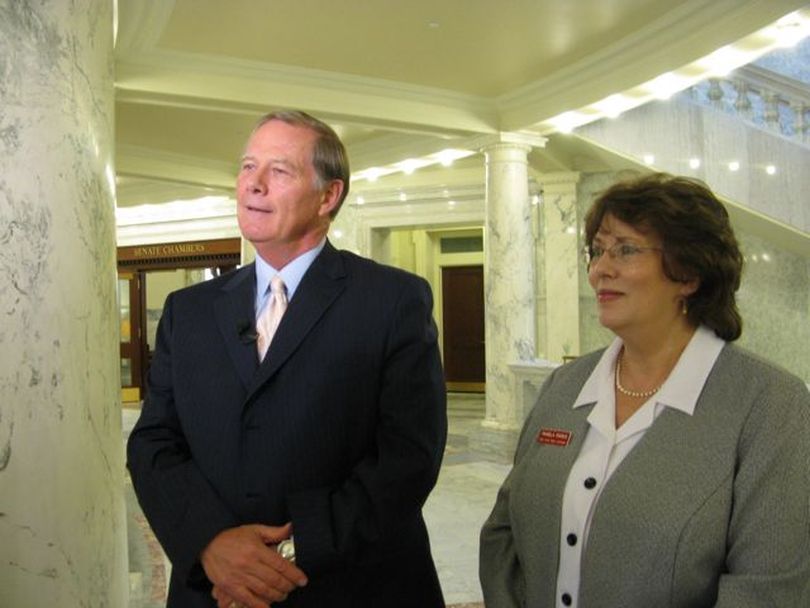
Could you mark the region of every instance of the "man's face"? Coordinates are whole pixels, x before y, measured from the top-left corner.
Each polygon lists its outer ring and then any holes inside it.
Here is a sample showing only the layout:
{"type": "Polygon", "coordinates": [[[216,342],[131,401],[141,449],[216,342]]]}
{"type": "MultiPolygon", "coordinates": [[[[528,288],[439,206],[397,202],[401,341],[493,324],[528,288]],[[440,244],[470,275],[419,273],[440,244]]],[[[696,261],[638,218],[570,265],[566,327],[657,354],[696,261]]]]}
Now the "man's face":
{"type": "Polygon", "coordinates": [[[295,257],[317,245],[328,229],[331,212],[342,189],[342,183],[338,181],[320,188],[312,162],[313,148],[318,135],[305,127],[295,126],[276,120],[271,120],[260,127],[249,139],[237,180],[237,218],[242,235],[253,244],[261,257],[278,269],[295,257]]]}

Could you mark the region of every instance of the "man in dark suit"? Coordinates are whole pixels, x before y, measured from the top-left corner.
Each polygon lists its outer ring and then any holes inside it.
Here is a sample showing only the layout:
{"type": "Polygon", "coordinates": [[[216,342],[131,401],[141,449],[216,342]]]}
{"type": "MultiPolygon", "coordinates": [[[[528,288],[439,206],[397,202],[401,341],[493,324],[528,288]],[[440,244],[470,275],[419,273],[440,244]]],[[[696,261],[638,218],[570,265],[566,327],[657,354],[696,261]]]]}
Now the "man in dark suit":
{"type": "Polygon", "coordinates": [[[237,183],[238,217],[241,234],[257,248],[257,261],[228,275],[170,294],[163,311],[142,414],[128,441],[128,465],[140,505],[173,565],[168,605],[174,607],[258,608],[269,605],[341,608],[439,607],[444,606],[421,509],[438,476],[446,435],[446,402],[429,286],[419,277],[334,249],[326,239],[327,230],[348,191],[349,171],[344,147],[330,127],[301,112],[282,112],[264,116],[249,139],[237,183]],[[267,314],[275,315],[276,333],[265,331],[267,314]],[[268,286],[277,274],[284,284],[270,295],[268,286]],[[257,352],[257,335],[262,349],[270,342],[265,356],[257,352]]]}

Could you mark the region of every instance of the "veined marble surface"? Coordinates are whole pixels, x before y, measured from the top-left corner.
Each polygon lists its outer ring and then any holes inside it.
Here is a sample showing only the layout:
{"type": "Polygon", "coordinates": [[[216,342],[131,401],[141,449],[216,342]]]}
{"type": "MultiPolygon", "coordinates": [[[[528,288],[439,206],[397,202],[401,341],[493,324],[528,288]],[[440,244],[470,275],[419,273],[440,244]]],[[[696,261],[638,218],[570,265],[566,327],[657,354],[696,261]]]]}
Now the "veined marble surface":
{"type": "Polygon", "coordinates": [[[650,103],[630,111],[615,119],[603,119],[579,128],[576,133],[587,139],[637,159],[650,155],[654,158],[653,166],[659,170],[696,177],[708,183],[716,193],[743,206],[805,232],[810,231],[810,208],[807,204],[806,194],[810,189],[810,149],[720,111],[688,102],[688,93],[684,93],[666,102],[650,103]],[[693,170],[689,165],[690,158],[698,158],[702,164],[693,170]],[[776,172],[770,176],[765,170],[766,165],[774,165],[776,172]],[[733,161],[739,163],[739,170],[730,170],[729,165],[733,161]]]}
{"type": "Polygon", "coordinates": [[[485,239],[485,290],[486,380],[487,384],[486,405],[486,419],[504,427],[519,428],[522,423],[522,415],[513,391],[514,379],[508,367],[510,363],[532,360],[536,357],[536,338],[534,238],[532,231],[531,203],[529,199],[527,165],[528,146],[508,144],[497,144],[485,149],[487,172],[485,239]]]}
{"type": "Polygon", "coordinates": [[[113,129],[112,0],[0,0],[0,273],[0,582],[0,606],[123,606],[126,600],[126,549],[120,440],[118,326],[116,299],[112,141],[113,129]]]}
{"type": "Polygon", "coordinates": [[[542,328],[545,350],[538,354],[552,361],[562,362],[564,356],[575,356],[580,354],[579,309],[571,304],[578,299],[580,264],[578,229],[579,222],[576,191],[578,174],[569,174],[562,180],[553,178],[543,182],[544,196],[542,202],[545,299],[543,308],[545,312],[544,324],[542,328]]]}

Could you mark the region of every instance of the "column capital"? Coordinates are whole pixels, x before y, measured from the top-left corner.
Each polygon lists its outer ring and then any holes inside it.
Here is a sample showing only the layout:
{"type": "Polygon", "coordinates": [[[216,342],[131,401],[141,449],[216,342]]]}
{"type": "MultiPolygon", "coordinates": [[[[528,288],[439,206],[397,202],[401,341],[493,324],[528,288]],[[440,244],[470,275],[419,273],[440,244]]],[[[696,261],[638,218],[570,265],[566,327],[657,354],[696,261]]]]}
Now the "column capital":
{"type": "Polygon", "coordinates": [[[533,148],[544,148],[547,142],[547,138],[533,133],[521,132],[498,132],[471,138],[465,145],[466,148],[484,153],[493,148],[505,147],[509,148],[524,149],[527,153],[533,148]]]}

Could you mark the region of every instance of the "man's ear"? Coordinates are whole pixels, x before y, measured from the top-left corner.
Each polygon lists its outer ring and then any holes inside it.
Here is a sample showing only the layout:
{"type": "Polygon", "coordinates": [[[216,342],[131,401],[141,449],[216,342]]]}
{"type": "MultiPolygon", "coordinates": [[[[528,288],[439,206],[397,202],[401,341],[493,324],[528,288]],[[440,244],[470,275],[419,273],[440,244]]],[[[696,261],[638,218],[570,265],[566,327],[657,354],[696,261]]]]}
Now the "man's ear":
{"type": "Polygon", "coordinates": [[[344,184],[342,180],[334,179],[327,186],[323,192],[322,196],[322,200],[319,211],[319,215],[323,216],[332,214],[333,210],[337,207],[344,190],[344,184]]]}

